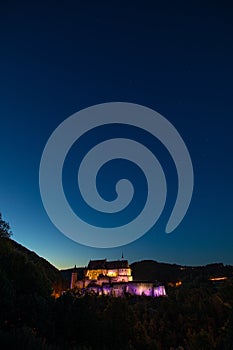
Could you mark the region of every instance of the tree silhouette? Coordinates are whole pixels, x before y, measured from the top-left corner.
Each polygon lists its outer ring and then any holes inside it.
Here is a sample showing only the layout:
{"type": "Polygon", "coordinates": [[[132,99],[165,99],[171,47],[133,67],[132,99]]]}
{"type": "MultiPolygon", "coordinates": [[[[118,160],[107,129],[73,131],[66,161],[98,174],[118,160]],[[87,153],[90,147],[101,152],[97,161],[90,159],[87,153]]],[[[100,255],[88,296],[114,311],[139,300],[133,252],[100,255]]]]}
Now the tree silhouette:
{"type": "Polygon", "coordinates": [[[9,238],[12,234],[9,223],[8,223],[2,219],[2,215],[0,211],[0,237],[9,238]]]}

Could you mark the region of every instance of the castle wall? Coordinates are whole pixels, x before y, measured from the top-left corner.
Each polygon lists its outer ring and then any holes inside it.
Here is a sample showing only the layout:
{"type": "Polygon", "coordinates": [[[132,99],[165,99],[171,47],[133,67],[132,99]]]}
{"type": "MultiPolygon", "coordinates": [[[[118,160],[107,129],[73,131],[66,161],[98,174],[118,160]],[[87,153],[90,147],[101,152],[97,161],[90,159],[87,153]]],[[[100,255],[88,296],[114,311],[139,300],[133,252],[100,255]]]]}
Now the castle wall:
{"type": "Polygon", "coordinates": [[[125,295],[126,288],[126,284],[124,283],[121,284],[119,283],[114,285],[113,283],[112,290],[112,295],[117,297],[121,297],[125,295]]]}
{"type": "Polygon", "coordinates": [[[109,277],[105,276],[101,277],[100,276],[96,282],[98,285],[102,286],[103,283],[109,283],[109,279],[110,281],[109,277]]]}
{"type": "Polygon", "coordinates": [[[111,281],[112,283],[117,282],[128,282],[133,279],[130,279],[130,276],[124,275],[121,276],[119,276],[111,278],[111,281]]]}
{"type": "Polygon", "coordinates": [[[86,278],[87,277],[91,280],[97,280],[99,275],[107,275],[107,270],[105,269],[96,269],[94,270],[87,270],[86,274],[86,278]]]}
{"type": "Polygon", "coordinates": [[[118,269],[111,269],[107,271],[107,276],[112,277],[116,277],[118,274],[118,269]]]}
{"type": "Polygon", "coordinates": [[[123,269],[118,269],[118,275],[129,276],[131,276],[131,269],[129,268],[121,268],[123,269]]]}
{"type": "MultiPolygon", "coordinates": [[[[129,283],[125,282],[119,283],[121,282],[111,283],[107,282],[103,279],[104,280],[100,283],[92,285],[89,280],[86,280],[85,288],[96,293],[96,294],[111,295],[117,297],[121,297],[128,293],[132,295],[157,297],[166,295],[166,291],[164,286],[159,286],[155,287],[153,282],[139,282],[129,283]]],[[[83,287],[83,281],[78,281],[77,284],[80,282],[82,283],[82,289],[83,287]]]]}
{"type": "Polygon", "coordinates": [[[153,283],[147,282],[133,282],[135,283],[131,283],[127,284],[126,291],[128,293],[134,295],[140,295],[153,296],[153,283]]]}
{"type": "Polygon", "coordinates": [[[166,291],[164,286],[156,286],[158,287],[154,287],[154,291],[153,293],[155,297],[162,296],[166,296],[166,291]]]}

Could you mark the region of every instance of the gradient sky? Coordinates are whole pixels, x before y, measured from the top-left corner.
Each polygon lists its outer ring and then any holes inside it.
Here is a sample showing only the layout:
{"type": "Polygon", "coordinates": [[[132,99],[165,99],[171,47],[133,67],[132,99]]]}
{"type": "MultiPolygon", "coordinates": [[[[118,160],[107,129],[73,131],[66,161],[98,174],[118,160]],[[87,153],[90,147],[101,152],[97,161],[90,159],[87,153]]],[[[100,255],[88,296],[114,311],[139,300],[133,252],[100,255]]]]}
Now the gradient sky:
{"type": "MultiPolygon", "coordinates": [[[[114,2],[83,2],[79,1],[26,3],[13,1],[1,5],[0,14],[0,126],[1,134],[0,209],[4,219],[10,222],[15,240],[61,268],[87,264],[90,259],[98,258],[119,259],[122,252],[130,262],[146,259],[190,265],[197,265],[215,262],[233,264],[232,180],[233,176],[232,150],[233,114],[233,43],[233,9],[230,1],[212,1],[148,2],[130,1],[114,2]],[[56,127],[71,114],[92,105],[113,101],[131,102],[147,106],[162,114],[176,127],[189,149],[194,168],[195,184],[192,202],[186,215],[179,227],[171,234],[165,234],[165,228],[177,190],[177,181],[173,163],[158,143],[157,155],[167,177],[169,194],[173,199],[169,200],[160,219],[150,231],[135,242],[119,248],[105,249],[90,248],[72,241],[58,231],[47,216],[40,197],[38,174],[41,155],[48,138],[56,127]]],[[[64,187],[70,202],[75,209],[75,185],[76,157],[74,146],[67,159],[67,166],[64,170],[64,187]]],[[[140,204],[134,206],[136,212],[145,198],[143,192],[136,197],[140,204]]],[[[106,170],[109,178],[117,171],[117,164],[106,170]]],[[[135,168],[125,165],[124,172],[130,174],[135,168]]],[[[105,180],[103,191],[110,191],[105,180]]],[[[136,179],[140,181],[142,175],[139,171],[136,179]]],[[[151,143],[145,135],[145,143],[151,143]]],[[[106,136],[106,130],[101,134],[106,136]]]]}

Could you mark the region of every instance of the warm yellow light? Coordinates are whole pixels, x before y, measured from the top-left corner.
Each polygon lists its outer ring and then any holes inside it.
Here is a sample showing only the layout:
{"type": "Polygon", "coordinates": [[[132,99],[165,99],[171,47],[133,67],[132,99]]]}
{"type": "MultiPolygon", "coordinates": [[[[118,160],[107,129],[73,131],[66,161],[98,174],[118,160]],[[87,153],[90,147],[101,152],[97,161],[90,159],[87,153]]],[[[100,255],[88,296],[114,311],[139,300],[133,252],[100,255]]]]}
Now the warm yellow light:
{"type": "Polygon", "coordinates": [[[210,278],[211,281],[219,281],[228,279],[228,277],[216,277],[214,278],[210,278]]]}
{"type": "Polygon", "coordinates": [[[117,273],[115,272],[108,271],[107,276],[110,277],[117,277],[117,273]]]}
{"type": "Polygon", "coordinates": [[[176,288],[177,287],[183,284],[181,283],[183,282],[179,281],[177,282],[176,282],[175,286],[176,284],[176,288]]]}

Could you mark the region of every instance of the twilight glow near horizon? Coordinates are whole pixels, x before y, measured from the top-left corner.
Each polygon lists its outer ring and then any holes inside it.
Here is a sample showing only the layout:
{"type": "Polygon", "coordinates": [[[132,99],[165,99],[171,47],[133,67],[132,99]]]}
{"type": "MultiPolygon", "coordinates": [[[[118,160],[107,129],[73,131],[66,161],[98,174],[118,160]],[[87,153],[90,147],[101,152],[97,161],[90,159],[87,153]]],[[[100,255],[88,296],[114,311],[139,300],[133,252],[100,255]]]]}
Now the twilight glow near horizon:
{"type": "Polygon", "coordinates": [[[1,5],[0,105],[1,137],[0,208],[4,219],[10,223],[13,233],[13,239],[46,259],[59,268],[87,265],[89,260],[101,258],[120,259],[122,254],[131,262],[148,259],[185,265],[200,265],[217,262],[233,264],[232,180],[233,176],[232,143],[233,122],[232,87],[233,38],[232,5],[208,1],[203,4],[193,1],[170,5],[156,4],[125,3],[118,7],[111,4],[86,4],[69,1],[65,4],[27,4],[1,5]],[[116,101],[128,102],[145,106],[157,111],[173,124],[180,134],[188,148],[193,165],[195,181],[193,196],[189,209],[179,226],[170,234],[165,234],[165,228],[175,203],[178,183],[176,170],[172,157],[164,146],[150,134],[136,127],[117,125],[101,126],[88,132],[73,144],[64,162],[63,175],[64,192],[74,212],[90,224],[111,228],[125,224],[135,218],[144,207],[147,196],[148,184],[142,171],[137,165],[124,159],[107,162],[97,174],[97,188],[103,198],[110,201],[116,199],[115,184],[122,178],[129,180],[134,187],[134,196],[129,206],[121,212],[104,214],[91,209],[81,198],[77,180],[78,167],[85,154],[97,144],[112,138],[130,138],[142,144],[156,155],[166,176],[167,188],[167,197],[164,209],[158,221],[148,232],[137,240],[124,246],[115,248],[93,248],[79,244],[66,237],[51,222],[42,204],[39,187],[39,167],[42,153],[49,136],[63,121],[76,112],[93,105],[116,101]]]}

